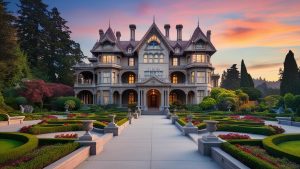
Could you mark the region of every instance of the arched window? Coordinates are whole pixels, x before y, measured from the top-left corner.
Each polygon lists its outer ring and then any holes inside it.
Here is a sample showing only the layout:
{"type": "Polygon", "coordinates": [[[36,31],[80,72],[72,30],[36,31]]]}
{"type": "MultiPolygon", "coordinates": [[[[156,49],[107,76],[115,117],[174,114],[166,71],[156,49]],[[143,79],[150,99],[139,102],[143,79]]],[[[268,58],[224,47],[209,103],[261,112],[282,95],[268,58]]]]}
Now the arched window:
{"type": "Polygon", "coordinates": [[[130,92],[128,96],[128,104],[134,104],[135,102],[134,97],[134,93],[132,92],[130,92]]]}
{"type": "Polygon", "coordinates": [[[154,55],[150,54],[148,56],[148,63],[153,63],[153,56],[154,55]]]}
{"type": "Polygon", "coordinates": [[[135,82],[135,78],[133,74],[130,74],[128,77],[128,82],[129,84],[133,84],[135,82]]]}
{"type": "Polygon", "coordinates": [[[162,54],[160,54],[159,61],[159,63],[163,63],[164,61],[164,55],[162,54]]]}
{"type": "Polygon", "coordinates": [[[178,76],[175,74],[173,74],[172,77],[172,82],[173,84],[177,84],[178,82],[178,76]]]}
{"type": "Polygon", "coordinates": [[[144,56],[144,63],[147,63],[148,61],[148,57],[146,53],[144,56]]]}
{"type": "Polygon", "coordinates": [[[171,94],[170,92],[169,100],[171,104],[177,101],[177,94],[172,92],[171,94]]]}
{"type": "Polygon", "coordinates": [[[155,54],[154,57],[154,63],[158,63],[158,54],[155,54]]]}

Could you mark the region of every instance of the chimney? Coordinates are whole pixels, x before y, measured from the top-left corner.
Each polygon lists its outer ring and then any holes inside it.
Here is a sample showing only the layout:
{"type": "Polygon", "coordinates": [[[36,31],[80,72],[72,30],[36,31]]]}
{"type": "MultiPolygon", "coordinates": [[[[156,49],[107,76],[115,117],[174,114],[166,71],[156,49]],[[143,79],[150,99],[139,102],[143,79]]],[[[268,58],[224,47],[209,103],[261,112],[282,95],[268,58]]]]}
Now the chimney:
{"type": "Polygon", "coordinates": [[[206,36],[209,42],[210,40],[211,42],[211,30],[208,30],[206,36]]]}
{"type": "Polygon", "coordinates": [[[130,31],[130,41],[135,41],[135,33],[136,25],[132,24],[129,25],[130,31]]]}
{"type": "Polygon", "coordinates": [[[165,31],[165,35],[167,38],[168,40],[169,38],[169,36],[170,24],[165,24],[164,27],[165,31]]]}
{"type": "Polygon", "coordinates": [[[102,29],[99,29],[99,35],[100,39],[99,40],[103,37],[104,33],[102,29]]]}
{"type": "Polygon", "coordinates": [[[121,34],[120,31],[117,31],[116,33],[117,41],[120,41],[121,34]]]}
{"type": "Polygon", "coordinates": [[[182,31],[183,25],[179,24],[177,26],[176,24],[177,34],[177,41],[182,41],[182,31]]]}

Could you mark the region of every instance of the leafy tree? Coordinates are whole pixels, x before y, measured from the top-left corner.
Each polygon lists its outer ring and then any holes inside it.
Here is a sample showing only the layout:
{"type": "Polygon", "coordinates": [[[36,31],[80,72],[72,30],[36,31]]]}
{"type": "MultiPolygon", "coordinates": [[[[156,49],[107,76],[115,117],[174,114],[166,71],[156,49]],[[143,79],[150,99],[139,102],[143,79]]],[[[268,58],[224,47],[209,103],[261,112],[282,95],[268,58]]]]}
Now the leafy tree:
{"type": "Polygon", "coordinates": [[[13,26],[13,23],[15,18],[7,11],[6,7],[7,3],[2,0],[0,0],[0,28],[1,26],[0,33],[0,73],[0,91],[4,89],[4,88],[8,88],[14,86],[19,83],[22,78],[30,76],[26,55],[23,54],[20,49],[15,36],[16,32],[13,26]]]}
{"type": "Polygon", "coordinates": [[[239,88],[240,84],[239,71],[237,69],[236,64],[235,64],[230,67],[232,68],[227,69],[226,73],[224,70],[222,77],[221,86],[222,87],[226,89],[229,89],[234,90],[239,88]]]}
{"type": "Polygon", "coordinates": [[[288,108],[293,108],[294,102],[294,95],[290,93],[288,93],[284,95],[284,99],[285,107],[288,108]]]}
{"type": "Polygon", "coordinates": [[[249,100],[253,100],[251,101],[258,100],[260,97],[261,99],[262,94],[261,93],[258,89],[251,87],[242,87],[241,90],[249,96],[249,100]]]}
{"type": "Polygon", "coordinates": [[[286,93],[299,94],[300,94],[300,80],[298,67],[296,61],[294,57],[294,53],[290,50],[287,54],[284,63],[284,68],[281,74],[281,78],[280,91],[281,95],[285,95],[286,93]]]}
{"type": "Polygon", "coordinates": [[[208,97],[204,99],[203,100],[199,105],[202,109],[203,110],[209,110],[213,109],[216,104],[217,104],[216,100],[210,97],[208,97]]]}
{"type": "Polygon", "coordinates": [[[71,110],[75,108],[76,106],[76,105],[75,101],[71,100],[67,100],[65,103],[65,106],[68,106],[68,109],[71,110]]]}
{"type": "Polygon", "coordinates": [[[252,78],[250,74],[247,71],[247,69],[245,65],[244,60],[242,60],[241,65],[241,76],[240,83],[240,87],[254,87],[254,83],[252,78]]]}

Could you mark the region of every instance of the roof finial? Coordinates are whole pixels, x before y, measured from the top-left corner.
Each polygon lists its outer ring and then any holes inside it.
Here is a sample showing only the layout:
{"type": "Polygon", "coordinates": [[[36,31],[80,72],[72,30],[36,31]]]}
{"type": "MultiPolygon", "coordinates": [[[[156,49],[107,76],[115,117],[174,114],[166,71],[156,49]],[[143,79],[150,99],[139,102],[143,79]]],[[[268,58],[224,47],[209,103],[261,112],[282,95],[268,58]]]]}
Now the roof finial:
{"type": "Polygon", "coordinates": [[[110,18],[109,20],[109,29],[110,27],[110,18]]]}
{"type": "Polygon", "coordinates": [[[153,15],[153,23],[155,23],[155,15],[153,15]]]}
{"type": "Polygon", "coordinates": [[[198,21],[197,25],[199,28],[199,15],[198,17],[198,21]]]}

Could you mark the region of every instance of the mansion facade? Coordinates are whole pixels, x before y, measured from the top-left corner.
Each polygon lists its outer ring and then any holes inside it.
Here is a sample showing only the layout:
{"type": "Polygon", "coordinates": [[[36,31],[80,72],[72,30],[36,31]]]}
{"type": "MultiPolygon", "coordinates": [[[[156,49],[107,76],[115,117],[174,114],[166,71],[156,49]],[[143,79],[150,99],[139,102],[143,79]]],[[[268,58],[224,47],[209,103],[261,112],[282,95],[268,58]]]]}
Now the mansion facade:
{"type": "Polygon", "coordinates": [[[73,66],[76,78],[74,86],[75,95],[85,104],[97,104],[101,105],[114,104],[120,107],[126,107],[130,104],[135,104],[144,111],[157,110],[163,110],[171,104],[197,104],[201,102],[204,97],[209,95],[212,88],[217,87],[218,83],[219,75],[214,74],[214,67],[212,66],[211,59],[216,50],[211,41],[211,30],[207,31],[206,36],[202,31],[198,25],[189,40],[182,40],[182,25],[176,25],[177,36],[177,40],[171,40],[169,34],[170,28],[169,24],[164,25],[165,31],[164,35],[160,30],[154,21],[141,40],[136,40],[135,35],[136,25],[129,25],[130,31],[130,39],[126,41],[121,40],[121,34],[118,30],[115,34],[110,26],[106,31],[99,29],[99,39],[95,44],[91,51],[93,57],[88,59],[90,63],[80,63],[73,66]]]}

